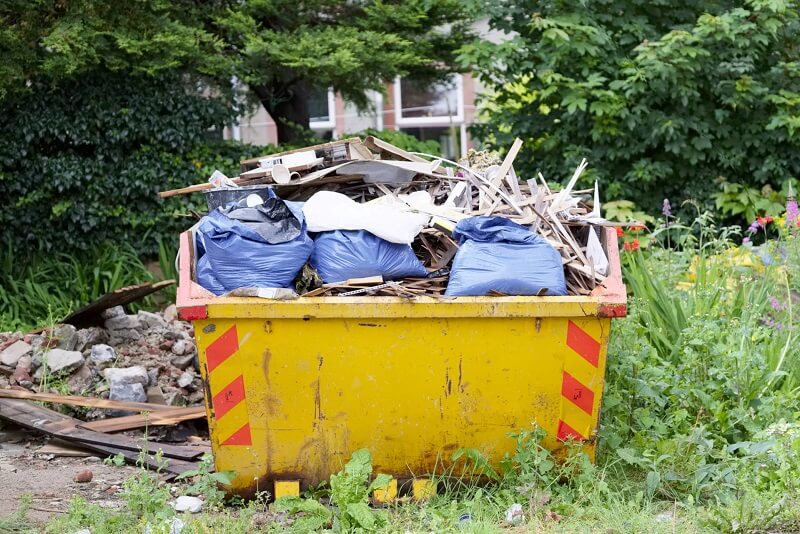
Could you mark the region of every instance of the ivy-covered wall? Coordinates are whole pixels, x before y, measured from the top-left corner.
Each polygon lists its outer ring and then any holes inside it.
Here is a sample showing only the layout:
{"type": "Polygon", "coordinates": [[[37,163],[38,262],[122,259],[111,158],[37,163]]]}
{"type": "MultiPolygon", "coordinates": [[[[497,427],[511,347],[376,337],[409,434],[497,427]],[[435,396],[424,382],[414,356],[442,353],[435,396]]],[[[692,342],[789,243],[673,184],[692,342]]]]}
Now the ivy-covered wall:
{"type": "Polygon", "coordinates": [[[192,224],[192,220],[179,215],[204,204],[204,196],[195,194],[161,201],[157,192],[204,181],[215,169],[236,174],[241,159],[264,153],[267,148],[221,142],[218,132],[234,113],[225,99],[205,96],[192,81],[176,76],[152,78],[98,72],[91,76],[51,86],[33,86],[26,94],[0,104],[0,197],[4,200],[0,215],[0,236],[16,255],[33,248],[69,252],[80,250],[105,241],[130,242],[142,255],[155,253],[160,236],[172,240],[178,232],[192,224]]]}

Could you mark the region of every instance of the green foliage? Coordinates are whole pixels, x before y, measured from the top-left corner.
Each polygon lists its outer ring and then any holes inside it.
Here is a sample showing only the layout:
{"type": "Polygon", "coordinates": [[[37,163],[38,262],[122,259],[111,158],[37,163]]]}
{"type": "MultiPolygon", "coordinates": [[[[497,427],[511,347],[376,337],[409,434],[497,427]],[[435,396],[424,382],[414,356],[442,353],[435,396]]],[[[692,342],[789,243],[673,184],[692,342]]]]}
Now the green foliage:
{"type": "Polygon", "coordinates": [[[48,0],[29,2],[14,0],[0,5],[0,47],[6,55],[0,69],[0,100],[38,91],[39,83],[60,85],[66,80],[95,77],[99,71],[153,77],[187,73],[208,83],[216,92],[231,95],[231,76],[237,75],[277,121],[281,143],[293,142],[307,134],[309,115],[308,100],[312,90],[333,88],[357,104],[366,105],[365,90],[383,90],[385,81],[399,75],[411,75],[426,81],[441,79],[453,70],[454,56],[461,43],[471,38],[470,20],[472,3],[459,0],[409,0],[404,2],[317,0],[301,4],[285,0],[250,2],[204,2],[148,0],[123,5],[96,0],[64,5],[48,0]]]}
{"type": "Polygon", "coordinates": [[[191,219],[179,217],[204,205],[202,194],[160,201],[157,192],[205,180],[217,168],[227,173],[238,172],[239,160],[261,152],[264,148],[208,141],[209,127],[221,127],[232,115],[224,100],[206,97],[182,78],[174,76],[146,78],[97,72],[78,81],[69,81],[52,88],[42,85],[24,97],[0,103],[5,128],[0,133],[0,195],[7,200],[0,216],[4,240],[21,259],[30,254],[31,249],[41,245],[49,251],[72,252],[105,241],[131,244],[138,252],[155,254],[159,238],[171,238],[191,224],[191,219]]]}
{"type": "Polygon", "coordinates": [[[371,455],[367,449],[361,449],[354,452],[342,471],[331,476],[331,502],[338,508],[335,515],[334,528],[340,531],[349,532],[355,529],[373,530],[386,521],[382,515],[369,510],[369,496],[374,489],[387,487],[392,477],[385,474],[378,474],[370,484],[369,479],[372,473],[371,455]]]}
{"type": "Polygon", "coordinates": [[[31,506],[32,498],[30,495],[23,495],[20,499],[16,510],[8,516],[0,517],[0,533],[7,534],[36,532],[27,516],[31,506]]]}
{"type": "Polygon", "coordinates": [[[219,489],[219,485],[230,485],[235,475],[234,471],[227,471],[217,472],[213,471],[213,457],[209,454],[205,454],[201,459],[197,469],[186,471],[179,475],[175,480],[183,480],[192,479],[193,483],[186,488],[186,493],[190,495],[196,495],[202,497],[209,506],[214,507],[218,507],[223,504],[225,497],[225,492],[219,489]]]}
{"type": "Polygon", "coordinates": [[[72,255],[61,252],[47,252],[43,250],[29,250],[25,254],[13,252],[8,242],[0,266],[0,331],[28,330],[60,321],[71,312],[109,292],[125,286],[154,280],[154,276],[146,268],[131,245],[124,243],[107,243],[92,247],[88,251],[72,255]]]}
{"type": "Polygon", "coordinates": [[[577,0],[559,2],[506,0],[485,3],[491,27],[513,36],[501,44],[479,43],[465,47],[464,64],[475,65],[483,83],[490,91],[477,132],[492,146],[508,147],[516,136],[527,142],[515,164],[522,176],[532,177],[540,169],[548,179],[564,179],[584,156],[592,164],[582,180],[587,184],[599,177],[609,199],[625,198],[656,212],[663,198],[695,196],[706,201],[716,189],[717,179],[753,187],[775,186],[800,173],[800,93],[797,82],[800,71],[800,17],[797,3],[786,0],[761,0],[708,2],[619,0],[590,4],[577,0]]]}
{"type": "Polygon", "coordinates": [[[759,216],[770,216],[775,217],[781,214],[785,209],[788,190],[791,182],[796,191],[798,185],[794,179],[783,183],[781,191],[776,191],[769,185],[758,188],[739,183],[723,182],[719,191],[714,196],[716,207],[722,214],[743,219],[749,223],[755,220],[759,216]]]}

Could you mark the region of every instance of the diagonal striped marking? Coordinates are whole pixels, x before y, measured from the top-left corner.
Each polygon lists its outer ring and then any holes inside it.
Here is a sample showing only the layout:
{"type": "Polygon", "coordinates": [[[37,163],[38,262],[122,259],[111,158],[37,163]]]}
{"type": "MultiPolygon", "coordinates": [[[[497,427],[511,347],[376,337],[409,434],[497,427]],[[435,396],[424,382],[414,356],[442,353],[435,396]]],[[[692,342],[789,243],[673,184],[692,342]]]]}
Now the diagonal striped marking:
{"type": "Polygon", "coordinates": [[[562,395],[591,416],[594,400],[594,392],[571,375],[564,370],[562,381],[562,395]]]}
{"type": "Polygon", "coordinates": [[[245,390],[243,376],[240,375],[213,397],[213,405],[215,416],[218,420],[222,417],[239,403],[245,401],[245,390]]]}
{"type": "Polygon", "coordinates": [[[557,439],[561,441],[576,440],[585,440],[586,438],[562,420],[559,420],[558,428],[557,433],[557,439]]]}
{"type": "Polygon", "coordinates": [[[248,446],[252,445],[252,439],[251,435],[249,421],[221,444],[227,446],[235,445],[244,446],[248,446]]]}
{"type": "Polygon", "coordinates": [[[212,371],[238,350],[238,336],[235,324],[234,325],[209,345],[206,351],[206,358],[208,369],[208,373],[212,371]]]}
{"type": "Polygon", "coordinates": [[[598,366],[600,351],[600,343],[592,337],[576,324],[570,320],[568,321],[567,338],[567,345],[578,354],[595,367],[598,366]]]}

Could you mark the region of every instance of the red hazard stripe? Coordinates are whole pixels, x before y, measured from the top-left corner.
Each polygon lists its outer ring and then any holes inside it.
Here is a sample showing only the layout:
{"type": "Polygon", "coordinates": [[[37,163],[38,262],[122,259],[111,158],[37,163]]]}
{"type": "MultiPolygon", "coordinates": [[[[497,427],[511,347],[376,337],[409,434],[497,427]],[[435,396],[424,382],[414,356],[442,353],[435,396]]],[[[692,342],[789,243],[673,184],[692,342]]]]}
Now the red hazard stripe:
{"type": "Polygon", "coordinates": [[[562,420],[559,420],[559,423],[557,433],[557,439],[561,441],[576,440],[585,440],[586,438],[562,420]]]}
{"type": "Polygon", "coordinates": [[[562,395],[568,399],[585,412],[590,415],[592,414],[594,396],[594,392],[567,372],[563,372],[562,377],[562,395]]]}
{"type": "Polygon", "coordinates": [[[249,422],[244,425],[226,440],[221,444],[227,446],[233,445],[244,446],[248,446],[252,445],[252,441],[249,422]]]}
{"type": "Polygon", "coordinates": [[[591,364],[596,367],[598,366],[600,351],[600,343],[588,334],[572,321],[568,321],[567,341],[567,345],[578,354],[591,364]]]}
{"type": "Polygon", "coordinates": [[[234,325],[209,345],[206,351],[206,356],[208,371],[212,371],[238,350],[238,336],[235,324],[234,325]]]}
{"type": "Polygon", "coordinates": [[[213,397],[213,405],[215,416],[218,419],[222,417],[229,411],[241,402],[245,400],[245,390],[243,376],[240,375],[213,397]]]}

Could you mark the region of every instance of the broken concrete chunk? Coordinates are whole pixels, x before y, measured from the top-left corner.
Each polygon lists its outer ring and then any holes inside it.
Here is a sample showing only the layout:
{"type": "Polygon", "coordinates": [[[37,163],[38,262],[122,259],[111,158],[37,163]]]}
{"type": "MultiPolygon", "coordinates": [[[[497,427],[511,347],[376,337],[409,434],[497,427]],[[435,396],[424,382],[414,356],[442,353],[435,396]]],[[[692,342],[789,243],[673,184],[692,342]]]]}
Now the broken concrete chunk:
{"type": "Polygon", "coordinates": [[[77,329],[73,325],[67,324],[60,324],[53,329],[51,333],[51,337],[56,340],[57,344],[56,347],[67,351],[75,351],[78,341],[77,329]]]}
{"type": "Polygon", "coordinates": [[[122,330],[112,330],[109,332],[111,337],[109,343],[113,345],[123,344],[127,341],[135,341],[141,339],[141,334],[139,330],[133,329],[124,329],[122,330]]]}
{"type": "Polygon", "coordinates": [[[111,346],[104,344],[99,344],[92,346],[91,353],[89,357],[92,362],[99,365],[110,362],[116,359],[116,355],[115,350],[111,346]]]}
{"type": "Polygon", "coordinates": [[[18,361],[12,377],[17,384],[28,389],[33,386],[33,381],[31,376],[32,358],[30,355],[23,355],[18,361]]]}
{"type": "Polygon", "coordinates": [[[186,388],[190,386],[193,382],[194,378],[194,373],[190,371],[186,371],[181,374],[177,381],[177,385],[182,388],[186,388]]]}
{"type": "Polygon", "coordinates": [[[126,368],[108,368],[103,371],[103,375],[109,383],[112,390],[117,386],[132,384],[138,384],[145,387],[148,383],[148,377],[147,370],[141,366],[134,366],[126,368]]]}
{"type": "Polygon", "coordinates": [[[105,320],[104,324],[106,328],[113,331],[116,330],[135,330],[141,328],[141,322],[139,316],[135,315],[118,315],[105,320]]]}
{"type": "Polygon", "coordinates": [[[0,353],[0,363],[10,367],[15,367],[21,357],[28,355],[32,355],[33,349],[31,345],[22,341],[17,341],[0,353]]]}
{"type": "Polygon", "coordinates": [[[128,383],[126,384],[122,384],[112,385],[110,389],[109,398],[111,400],[142,402],[147,402],[147,396],[144,387],[141,383],[128,383]]]}
{"type": "Polygon", "coordinates": [[[182,339],[176,340],[171,349],[174,354],[179,355],[183,355],[193,353],[195,349],[194,344],[189,341],[182,339]]]}
{"type": "Polygon", "coordinates": [[[91,328],[82,329],[77,332],[78,337],[78,341],[75,349],[82,352],[94,346],[94,345],[106,343],[110,340],[107,331],[100,327],[89,327],[91,328]]]}
{"type": "Polygon", "coordinates": [[[176,500],[172,507],[178,512],[182,512],[199,513],[202,509],[204,504],[203,500],[197,497],[189,496],[179,496],[176,500]]]}
{"type": "Polygon", "coordinates": [[[162,328],[167,326],[167,321],[160,315],[155,313],[144,311],[138,311],[138,317],[141,322],[149,328],[157,328],[162,327],[162,328]]]}
{"type": "Polygon", "coordinates": [[[67,384],[72,394],[81,394],[90,389],[94,381],[95,374],[88,365],[84,364],[76,372],[71,375],[67,381],[67,384]]]}
{"type": "Polygon", "coordinates": [[[175,304],[171,304],[165,308],[163,312],[164,318],[167,322],[172,322],[178,318],[177,308],[175,304]]]}
{"type": "Polygon", "coordinates": [[[107,320],[114,317],[126,315],[124,309],[121,305],[109,308],[105,310],[101,313],[101,317],[105,320],[107,320]]]}
{"type": "Polygon", "coordinates": [[[178,368],[178,369],[185,370],[190,367],[194,364],[195,354],[193,353],[173,357],[170,361],[171,365],[178,368]]]}
{"type": "Polygon", "coordinates": [[[42,355],[42,366],[37,369],[34,379],[40,379],[44,374],[45,367],[48,374],[57,375],[67,374],[84,364],[84,358],[80,352],[60,349],[53,349],[46,352],[42,355]]]}

